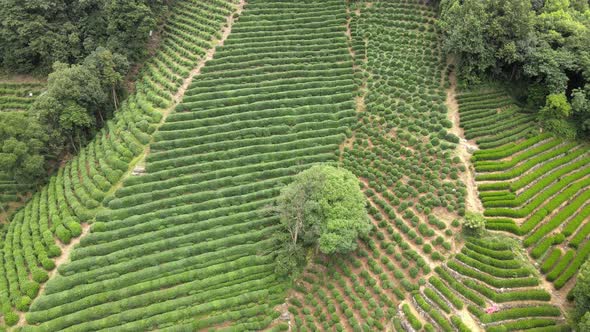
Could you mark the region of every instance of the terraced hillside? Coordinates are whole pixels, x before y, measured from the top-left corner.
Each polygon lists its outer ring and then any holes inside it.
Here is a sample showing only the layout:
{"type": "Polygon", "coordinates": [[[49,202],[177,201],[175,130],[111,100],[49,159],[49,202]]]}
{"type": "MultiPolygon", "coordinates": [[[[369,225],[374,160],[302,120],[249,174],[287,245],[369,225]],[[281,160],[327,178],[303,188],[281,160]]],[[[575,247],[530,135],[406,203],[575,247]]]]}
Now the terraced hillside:
{"type": "Polygon", "coordinates": [[[447,132],[451,126],[444,103],[446,94],[441,82],[445,62],[439,48],[434,27],[435,12],[433,8],[414,2],[375,1],[370,3],[359,3],[350,7],[351,50],[355,58],[355,74],[359,88],[357,92],[357,122],[342,150],[341,163],[360,177],[370,205],[369,209],[374,228],[368,239],[363,240],[357,254],[329,261],[317,260],[305,273],[289,298],[297,330],[332,330],[369,331],[391,329],[392,320],[399,316],[401,302],[408,304],[412,293],[418,290],[437,262],[445,259],[453,251],[452,236],[459,225],[451,226],[453,220],[463,213],[465,189],[458,176],[461,171],[458,158],[453,157],[456,138],[447,132]]]}
{"type": "Polygon", "coordinates": [[[0,306],[3,323],[18,331],[184,331],[207,330],[234,331],[265,330],[322,331],[569,331],[561,306],[564,291],[553,297],[538,270],[563,290],[588,253],[588,147],[536,132],[532,115],[522,112],[502,91],[468,91],[458,96],[461,124],[459,129],[453,72],[440,47],[435,8],[420,1],[264,0],[177,0],[164,30],[164,37],[154,57],[145,64],[132,94],[116,116],[79,155],[60,169],[0,231],[0,306]],[[270,236],[281,227],[268,207],[294,175],[320,162],[345,167],[359,177],[374,228],[353,254],[329,257],[317,256],[293,285],[273,273],[277,244],[270,236]],[[478,238],[462,237],[460,221],[467,211],[485,209],[488,231],[478,238]],[[476,172],[469,168],[469,149],[480,146],[471,159],[476,172]],[[517,236],[522,236],[528,251],[523,250],[517,236]]]}
{"type": "Polygon", "coordinates": [[[0,112],[15,111],[26,111],[34,101],[36,97],[40,95],[44,88],[45,84],[40,82],[22,82],[4,81],[0,79],[0,112]]]}
{"type": "Polygon", "coordinates": [[[19,184],[14,181],[11,177],[4,173],[0,173],[0,221],[3,221],[18,204],[20,202],[26,199],[27,193],[33,189],[31,185],[23,184],[19,184]]]}
{"type": "MultiPolygon", "coordinates": [[[[461,320],[470,321],[469,315],[487,331],[540,330],[547,331],[570,331],[559,307],[551,303],[551,294],[543,288],[534,268],[515,252],[514,248],[519,246],[515,241],[504,237],[477,238],[468,238],[461,251],[445,264],[435,268],[435,274],[428,278],[428,282],[418,293],[414,294],[412,300],[417,311],[429,321],[439,327],[435,330],[448,331],[467,331],[475,329],[474,326],[465,325],[461,320]]],[[[412,313],[404,310],[405,320],[416,329],[420,323],[412,313]]]]}
{"type": "MultiPolygon", "coordinates": [[[[175,36],[171,30],[167,30],[176,43],[174,47],[164,47],[156,53],[156,59],[167,59],[164,65],[147,65],[136,87],[136,92],[122,106],[116,116],[79,155],[70,162],[51,178],[48,185],[34,195],[26,206],[13,216],[8,226],[2,230],[0,270],[0,307],[4,324],[11,326],[19,322],[24,323],[24,317],[18,313],[26,311],[39,293],[44,293],[44,283],[56,273],[55,265],[67,260],[69,249],[79,240],[73,239],[87,232],[97,213],[102,210],[115,189],[119,187],[121,179],[127,176],[145,152],[146,145],[166,112],[158,107],[172,103],[174,94],[179,92],[169,90],[164,83],[174,81],[170,73],[176,72],[182,65],[193,66],[196,60],[203,61],[207,57],[199,51],[199,45],[216,45],[216,32],[197,36],[187,35],[178,30],[175,36]],[[162,91],[169,93],[166,100],[162,95],[162,91]]],[[[175,7],[173,17],[184,22],[186,31],[192,27],[209,26],[211,31],[221,31],[237,10],[237,4],[232,1],[213,0],[205,3],[198,1],[178,1],[179,5],[175,7]]],[[[41,308],[48,304],[56,306],[58,302],[41,302],[33,308],[41,308]]],[[[196,72],[190,72],[185,78],[187,84],[196,72]]],[[[34,314],[28,322],[36,323],[34,314]]],[[[55,317],[48,314],[45,320],[55,317]]],[[[95,227],[93,231],[99,231],[101,227],[95,227]]],[[[163,45],[172,45],[165,41],[163,45]]]]}
{"type": "MultiPolygon", "coordinates": [[[[12,123],[8,121],[22,121],[20,119],[43,90],[45,84],[41,82],[37,82],[27,79],[6,79],[2,78],[0,81],[0,121],[6,121],[12,123]],[[18,82],[18,80],[23,80],[23,82],[18,82]]],[[[3,222],[11,213],[14,209],[25,201],[28,194],[33,188],[33,184],[20,184],[15,182],[13,178],[0,170],[0,222],[3,222]]]]}
{"type": "Polygon", "coordinates": [[[183,99],[154,135],[145,163],[146,175],[125,178],[122,187],[104,201],[108,208],[98,214],[91,233],[83,238],[70,256],[71,262],[59,268],[59,275],[48,282],[44,294],[34,302],[27,316],[28,323],[39,325],[29,330],[53,331],[114,329],[119,330],[191,330],[220,327],[236,330],[255,330],[268,326],[280,313],[273,308],[283,302],[287,285],[274,276],[274,244],[268,236],[278,228],[276,217],[263,215],[266,207],[293,175],[315,163],[336,161],[339,144],[344,140],[344,133],[354,116],[352,63],[347,48],[345,32],[345,4],[340,1],[291,2],[258,0],[249,2],[227,39],[187,89],[183,99]]]}
{"type": "Polygon", "coordinates": [[[590,145],[558,139],[549,134],[536,132],[534,124],[519,126],[520,121],[525,124],[530,115],[519,112],[515,106],[504,107],[511,104],[510,98],[500,91],[476,91],[460,95],[461,124],[465,129],[466,137],[475,139],[482,149],[474,153],[473,159],[478,187],[488,221],[486,227],[491,230],[508,232],[522,237],[524,245],[547,280],[553,283],[555,288],[569,290],[574,276],[590,252],[590,243],[587,239],[590,229],[590,186],[590,145]],[[506,132],[503,128],[515,128],[509,138],[505,138],[506,132]],[[488,145],[484,142],[493,141],[500,144],[488,145]]]}

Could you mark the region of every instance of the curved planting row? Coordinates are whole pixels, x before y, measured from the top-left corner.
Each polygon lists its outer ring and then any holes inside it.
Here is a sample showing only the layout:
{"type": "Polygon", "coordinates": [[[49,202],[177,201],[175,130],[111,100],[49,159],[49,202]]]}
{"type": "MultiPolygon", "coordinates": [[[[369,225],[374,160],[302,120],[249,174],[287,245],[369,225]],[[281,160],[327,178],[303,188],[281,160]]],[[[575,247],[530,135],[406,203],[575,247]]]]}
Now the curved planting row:
{"type": "MultiPolygon", "coordinates": [[[[91,223],[97,214],[112,198],[112,193],[131,166],[136,163],[160,122],[162,115],[157,107],[164,104],[154,103],[154,96],[163,90],[172,95],[176,90],[167,89],[162,85],[153,85],[145,84],[152,74],[148,66],[140,76],[135,93],[125,101],[117,114],[77,156],[63,167],[50,179],[49,184],[33,195],[28,204],[14,215],[2,233],[0,268],[0,305],[4,323],[13,326],[19,319],[15,311],[37,310],[38,304],[53,305],[51,300],[39,300],[30,308],[32,300],[38,295],[40,289],[53,273],[55,268],[54,258],[62,255],[62,248],[74,238],[80,236],[86,223],[91,223]]],[[[215,21],[204,20],[206,16],[191,16],[195,26],[207,21],[214,30],[220,30],[227,19],[222,15],[230,15],[234,6],[231,2],[221,1],[210,1],[207,10],[218,15],[215,21]]],[[[49,315],[37,320],[32,313],[27,322],[34,324],[51,319],[49,315]]],[[[68,325],[44,325],[42,330],[53,329],[62,329],[68,325]]],[[[180,53],[170,59],[170,66],[180,60],[180,53]]],[[[192,4],[197,8],[203,6],[198,2],[181,2],[183,5],[192,4]]],[[[208,41],[213,40],[213,33],[203,37],[208,41]]],[[[159,50],[154,57],[160,58],[165,50],[159,50]]],[[[187,51],[192,50],[187,43],[187,51]]],[[[180,15],[177,7],[174,12],[180,15]]]]}
{"type": "Polygon", "coordinates": [[[27,111],[38,95],[39,97],[46,84],[41,83],[4,82],[0,81],[0,112],[13,111],[27,111]]]}
{"type": "MultiPolygon", "coordinates": [[[[367,238],[362,240],[355,254],[331,260],[317,259],[297,282],[289,300],[290,310],[295,317],[296,328],[301,331],[328,330],[371,331],[388,329],[392,321],[400,332],[406,326],[418,325],[432,331],[462,323],[459,317],[423,322],[416,310],[412,310],[407,302],[425,281],[424,276],[432,273],[433,262],[444,260],[452,249],[452,236],[460,225],[448,217],[463,214],[465,189],[459,180],[459,160],[452,156],[457,138],[447,133],[452,124],[447,119],[444,88],[440,83],[444,65],[434,26],[436,9],[416,1],[375,1],[370,3],[351,3],[349,8],[350,50],[353,55],[357,90],[357,122],[347,134],[347,140],[341,147],[340,163],[359,177],[369,203],[369,211],[374,228],[367,238]]],[[[429,308],[430,315],[437,317],[436,308],[429,308]]]]}
{"type": "MultiPolygon", "coordinates": [[[[292,176],[316,163],[336,161],[338,148],[354,115],[352,66],[345,36],[345,4],[339,0],[295,2],[250,0],[232,28],[231,34],[188,87],[183,99],[154,134],[146,159],[145,174],[125,179],[121,188],[103,201],[108,208],[98,214],[91,232],[71,254],[71,262],[58,268],[60,275],[47,283],[46,294],[34,302],[26,319],[44,331],[117,330],[199,330],[204,329],[259,330],[268,326],[279,314],[273,307],[283,302],[287,285],[274,275],[274,252],[277,246],[270,237],[279,228],[276,217],[263,214],[266,208],[292,176]]],[[[205,10],[210,14],[202,24],[225,16],[207,10],[217,2],[194,0],[175,7],[187,15],[172,17],[166,32],[178,34],[172,41],[181,46],[179,38],[193,39],[204,31],[197,25],[191,30],[184,23],[205,10]]]]}
{"type": "MultiPolygon", "coordinates": [[[[552,281],[557,289],[562,288],[575,274],[590,252],[590,244],[586,239],[590,231],[588,220],[590,210],[590,146],[574,142],[567,142],[547,134],[535,134],[529,129],[512,138],[511,142],[498,146],[479,144],[480,150],[474,153],[473,159],[480,196],[484,206],[488,229],[510,232],[523,237],[524,246],[528,248],[532,258],[537,260],[548,281],[552,281]]],[[[498,99],[502,92],[477,92],[462,94],[460,100],[461,122],[467,137],[474,138],[478,144],[484,139],[495,139],[503,142],[503,121],[498,121],[498,115],[507,111],[502,108],[508,98],[498,99]],[[487,131],[489,135],[482,135],[482,130],[487,131]]],[[[520,113],[513,113],[506,121],[519,121],[530,116],[520,113]]],[[[528,128],[535,128],[530,122],[528,128]]],[[[519,124],[513,124],[516,129],[519,124]]]]}
{"type": "Polygon", "coordinates": [[[142,69],[143,73],[136,83],[138,88],[147,91],[145,98],[156,107],[166,108],[174,102],[173,97],[189,74],[206,55],[208,50],[212,49],[221,38],[222,25],[227,21],[227,16],[232,14],[238,0],[183,0],[175,2],[171,14],[168,18],[162,35],[163,39],[156,54],[148,60],[142,69]]]}
{"type": "Polygon", "coordinates": [[[491,90],[493,91],[479,91],[471,93],[464,93],[456,97],[460,105],[461,127],[465,129],[465,138],[475,140],[480,149],[492,149],[505,144],[516,141],[524,137],[531,132],[531,122],[533,116],[521,112],[511,99],[503,92],[491,90]]]}
{"type": "MultiPolygon", "coordinates": [[[[483,326],[486,331],[502,331],[525,330],[543,327],[547,331],[569,331],[559,308],[550,304],[551,295],[539,285],[539,281],[533,272],[534,268],[525,263],[514,252],[516,246],[513,240],[503,237],[486,237],[481,239],[468,238],[461,251],[445,264],[435,268],[435,274],[431,276],[420,294],[413,296],[416,307],[428,312],[438,308],[430,317],[444,330],[451,331],[455,330],[448,324],[457,321],[457,316],[464,315],[464,308],[468,311],[472,319],[483,326]]],[[[457,330],[464,330],[459,325],[455,324],[457,330]]]]}
{"type": "Polygon", "coordinates": [[[0,220],[3,220],[5,215],[9,215],[10,211],[14,208],[14,203],[25,200],[28,192],[32,191],[34,186],[30,184],[19,184],[15,182],[12,178],[5,173],[0,172],[0,220]]]}

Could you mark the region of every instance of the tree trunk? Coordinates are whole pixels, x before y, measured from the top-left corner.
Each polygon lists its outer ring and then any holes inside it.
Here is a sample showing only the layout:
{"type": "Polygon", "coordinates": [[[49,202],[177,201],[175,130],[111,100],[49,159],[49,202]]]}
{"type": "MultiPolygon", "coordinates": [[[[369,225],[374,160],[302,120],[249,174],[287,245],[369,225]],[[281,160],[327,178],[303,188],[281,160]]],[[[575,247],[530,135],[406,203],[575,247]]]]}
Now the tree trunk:
{"type": "Polygon", "coordinates": [[[73,135],[69,135],[71,144],[76,153],[78,152],[78,150],[74,141],[73,135]]]}
{"type": "Polygon", "coordinates": [[[101,108],[100,110],[99,108],[98,112],[101,123],[102,124],[104,125],[105,123],[104,117],[103,116],[101,108]]]}
{"type": "Polygon", "coordinates": [[[115,85],[113,85],[112,88],[113,99],[116,112],[118,112],[118,105],[116,93],[115,85]]]}

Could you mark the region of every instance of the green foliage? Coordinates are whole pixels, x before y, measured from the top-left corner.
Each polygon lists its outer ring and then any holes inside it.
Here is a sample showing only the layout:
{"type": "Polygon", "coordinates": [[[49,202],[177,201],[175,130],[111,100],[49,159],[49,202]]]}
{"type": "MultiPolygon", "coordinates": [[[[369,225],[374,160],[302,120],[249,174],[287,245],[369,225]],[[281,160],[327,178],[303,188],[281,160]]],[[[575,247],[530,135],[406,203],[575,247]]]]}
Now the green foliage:
{"type": "Polygon", "coordinates": [[[61,242],[65,244],[67,244],[69,243],[71,239],[71,235],[70,231],[66,229],[63,225],[62,226],[61,224],[57,226],[56,231],[56,235],[61,242]]]}
{"type": "Polygon", "coordinates": [[[581,323],[587,324],[588,320],[586,316],[588,316],[588,312],[590,312],[590,260],[587,260],[582,266],[579,271],[577,276],[576,283],[574,287],[572,292],[574,297],[575,309],[575,318],[576,322],[581,323]]]}
{"type": "Polygon", "coordinates": [[[26,296],[22,296],[16,306],[18,310],[23,311],[27,311],[32,301],[30,297],[26,296]]]}
{"type": "Polygon", "coordinates": [[[459,57],[460,62],[458,67],[462,75],[472,81],[477,81],[482,73],[505,69],[512,70],[525,59],[527,51],[525,41],[527,41],[533,29],[534,15],[529,1],[513,1],[509,0],[495,1],[491,0],[483,1],[469,0],[465,1],[451,0],[443,0],[440,5],[441,9],[441,18],[439,25],[445,37],[443,45],[446,51],[454,54],[459,57]]]}
{"type": "Polygon", "coordinates": [[[556,93],[547,95],[545,105],[539,112],[539,116],[546,129],[556,133],[560,136],[571,140],[576,138],[576,126],[570,123],[566,120],[572,116],[572,107],[568,101],[564,93],[556,93]]]}
{"type": "Polygon", "coordinates": [[[166,3],[161,1],[133,0],[129,1],[95,0],[78,3],[72,3],[65,1],[49,1],[43,0],[30,3],[14,0],[4,1],[0,11],[0,50],[1,67],[21,73],[35,72],[48,73],[54,62],[78,63],[98,47],[102,46],[124,55],[135,62],[146,54],[145,45],[149,37],[149,31],[156,29],[158,18],[166,8],[166,3]]]}
{"type": "Polygon", "coordinates": [[[301,265],[304,256],[302,252],[306,248],[312,248],[319,249],[323,254],[347,253],[356,249],[358,238],[367,234],[371,227],[365,207],[366,203],[364,195],[360,190],[358,179],[349,171],[329,166],[317,165],[297,175],[292,183],[282,189],[276,204],[276,210],[285,233],[277,236],[283,242],[283,248],[277,259],[277,272],[294,271],[293,268],[301,265]]]}
{"type": "Polygon", "coordinates": [[[554,133],[559,136],[569,140],[573,140],[577,138],[577,131],[578,129],[574,123],[568,120],[564,119],[546,119],[548,120],[543,120],[542,124],[545,129],[554,133]]]}
{"type": "Polygon", "coordinates": [[[9,313],[4,313],[4,320],[7,326],[14,326],[19,321],[19,317],[15,312],[11,311],[7,312],[9,313]]]}
{"type": "MultiPolygon", "coordinates": [[[[227,320],[261,315],[266,309],[262,306],[249,307],[249,304],[266,302],[272,305],[274,300],[268,301],[268,294],[283,291],[272,275],[274,257],[267,254],[257,255],[259,250],[264,252],[273,245],[269,238],[276,228],[276,218],[263,218],[251,223],[245,221],[255,220],[262,208],[279,191],[273,189],[259,192],[248,196],[247,191],[232,184],[224,182],[235,193],[239,192],[252,201],[232,198],[225,200],[244,204],[229,212],[227,203],[219,203],[217,212],[213,206],[205,207],[197,203],[189,206],[198,206],[201,216],[207,220],[218,221],[218,217],[231,215],[230,222],[237,223],[237,228],[219,227],[223,222],[194,223],[195,215],[187,219],[185,214],[169,213],[175,217],[183,214],[186,222],[191,222],[191,227],[181,226],[168,233],[170,227],[162,227],[164,216],[158,219],[141,215],[141,220],[159,223],[154,231],[166,231],[171,238],[124,245],[116,241],[121,232],[109,232],[112,251],[90,258],[93,253],[105,252],[104,246],[93,247],[99,243],[89,241],[91,250],[75,249],[83,251],[79,256],[84,258],[74,262],[76,255],[72,254],[72,268],[59,267],[68,277],[57,277],[48,282],[43,296],[49,296],[51,290],[60,289],[56,295],[36,308],[52,309],[33,316],[30,321],[45,323],[41,330],[62,330],[91,320],[107,329],[130,322],[147,325],[132,330],[148,330],[159,324],[143,323],[143,317],[137,316],[128,321],[110,319],[99,322],[102,315],[119,315],[124,310],[107,302],[130,298],[143,293],[149,288],[150,298],[157,303],[167,302],[165,298],[155,298],[150,295],[183,284],[183,295],[177,294],[177,298],[186,298],[197,287],[207,288],[217,283],[227,285],[239,279],[240,285],[216,291],[207,295],[233,299],[246,294],[238,300],[213,303],[204,312],[222,310],[223,316],[199,321],[193,329],[190,323],[186,330],[198,330],[227,320]],[[143,260],[144,279],[127,278],[137,270],[128,266],[123,269],[118,268],[140,257],[132,253],[138,248],[142,248],[142,258],[151,253],[145,244],[156,245],[161,254],[159,258],[143,260]],[[130,291],[126,293],[110,282],[118,275],[124,279],[130,291]],[[162,279],[145,289],[146,281],[155,275],[169,275],[171,279],[162,279]],[[71,282],[79,285],[80,275],[86,275],[83,288],[69,294],[71,282]],[[204,276],[216,275],[216,280],[193,284],[204,276]],[[208,232],[194,233],[196,224],[211,228],[208,232]],[[167,258],[170,269],[162,274],[152,269],[164,267],[167,258]],[[195,256],[196,264],[170,261],[189,258],[195,256]],[[92,277],[98,267],[118,270],[114,273],[103,271],[92,277]],[[193,238],[189,242],[177,239],[188,234],[193,238]],[[181,246],[172,254],[167,250],[176,245],[181,246]],[[65,317],[80,311],[74,320],[65,317]],[[184,273],[197,267],[198,274],[184,273]],[[98,256],[116,259],[108,263],[98,256]],[[108,296],[99,295],[110,288],[111,292],[108,296]],[[223,242],[212,238],[222,236],[223,242]],[[96,264],[85,264],[96,259],[96,264]],[[111,306],[111,311],[100,309],[111,306]],[[241,212],[250,212],[248,218],[241,212]],[[169,286],[156,286],[162,282],[169,286]]],[[[118,111],[111,121],[101,117],[117,107],[118,85],[122,80],[126,65],[125,59],[100,48],[81,64],[72,66],[62,65],[64,77],[55,77],[56,84],[45,94],[76,99],[72,101],[95,112],[90,116],[98,123],[107,123],[91,142],[52,176],[49,183],[32,196],[27,204],[15,214],[2,230],[2,256],[0,267],[0,298],[5,322],[11,322],[10,308],[28,309],[29,301],[38,295],[41,283],[47,282],[47,271],[56,268],[52,259],[61,253],[55,241],[70,242],[72,237],[81,235],[81,223],[91,222],[95,217],[102,200],[129,167],[129,162],[146,148],[144,144],[155,129],[153,123],[161,120],[161,115],[148,97],[156,92],[163,95],[176,92],[180,77],[173,77],[170,92],[161,86],[144,86],[143,81],[151,82],[150,73],[141,72],[134,94],[118,106],[118,111]],[[99,84],[92,80],[91,88],[100,88],[86,99],[77,99],[77,94],[86,96],[89,75],[95,76],[99,84]],[[94,96],[106,97],[104,108],[96,108],[94,96]]],[[[161,66],[162,70],[179,67],[177,61],[192,67],[183,57],[195,59],[200,49],[195,46],[209,47],[207,43],[217,35],[227,18],[235,8],[235,4],[225,1],[213,0],[201,7],[202,3],[185,3],[192,11],[180,6],[178,11],[188,11],[182,26],[188,28],[194,25],[207,30],[174,48],[159,49],[155,56],[166,59],[166,64],[161,66]]],[[[164,311],[174,311],[175,318],[181,308],[194,307],[194,303],[203,302],[202,299],[166,307],[164,311]]],[[[254,321],[249,319],[244,330],[261,330],[270,323],[265,320],[254,321]]],[[[161,311],[165,307],[159,306],[152,314],[163,320],[171,320],[172,316],[161,311]]],[[[143,306],[151,300],[144,297],[140,302],[120,304],[129,308],[143,306]]],[[[314,162],[334,159],[332,146],[330,156],[313,157],[314,162]]],[[[86,138],[73,136],[76,146],[86,138]]],[[[64,137],[51,137],[55,146],[64,137]]],[[[224,198],[209,196],[210,200],[218,203],[224,198]]],[[[109,220],[108,228],[117,224],[114,218],[109,220]]],[[[55,121],[66,120],[74,115],[68,114],[55,121]]],[[[201,314],[184,312],[184,318],[201,314]]],[[[170,39],[182,32],[178,30],[171,33],[170,39]]],[[[88,134],[96,133],[96,128],[88,128],[88,134]]],[[[220,173],[210,171],[209,176],[217,177],[220,173]]],[[[152,237],[153,233],[148,231],[144,235],[152,237]]],[[[138,236],[142,231],[134,227],[138,236]]],[[[39,112],[28,112],[36,117],[39,112]]],[[[217,165],[215,171],[224,168],[217,165]]],[[[60,102],[68,100],[53,98],[60,102]]],[[[167,325],[161,322],[160,329],[167,325]]],[[[90,326],[81,326],[82,331],[90,326]]]]}
{"type": "Polygon", "coordinates": [[[590,38],[590,18],[586,1],[544,1],[488,0],[484,1],[470,0],[442,0],[441,5],[441,18],[439,25],[445,38],[443,45],[446,51],[456,56],[459,62],[459,73],[469,81],[478,81],[489,75],[520,81],[525,84],[529,84],[527,95],[527,107],[532,110],[538,110],[547,95],[547,100],[540,114],[546,128],[564,137],[573,138],[579,133],[589,134],[590,117],[588,95],[590,78],[588,69],[587,43],[590,38]]]}
{"type": "Polygon", "coordinates": [[[590,311],[587,311],[581,318],[578,323],[578,325],[579,331],[583,332],[590,331],[590,311]]]}
{"type": "Polygon", "coordinates": [[[469,233],[477,233],[483,230],[486,222],[484,217],[480,214],[472,212],[467,212],[463,221],[463,228],[469,233]]]}
{"type": "Polygon", "coordinates": [[[402,306],[402,310],[406,318],[409,322],[412,327],[416,330],[418,330],[422,327],[422,323],[420,321],[412,312],[408,304],[405,302],[402,306]]]}
{"type": "Polygon", "coordinates": [[[574,114],[574,121],[581,123],[581,128],[586,135],[590,132],[590,84],[586,83],[584,87],[582,88],[573,89],[572,92],[571,104],[574,114]]]}
{"type": "Polygon", "coordinates": [[[547,96],[544,107],[539,111],[539,115],[543,120],[556,119],[565,119],[569,117],[572,113],[572,106],[568,102],[566,97],[564,93],[554,93],[547,96]]]}
{"type": "Polygon", "coordinates": [[[45,167],[45,156],[47,152],[46,147],[49,137],[38,122],[32,119],[30,115],[26,113],[6,113],[0,112],[0,169],[5,172],[10,176],[18,183],[33,183],[44,178],[46,172],[45,167]]]}
{"type": "Polygon", "coordinates": [[[93,131],[97,123],[103,123],[116,106],[116,91],[121,89],[121,84],[128,65],[126,59],[105,49],[99,48],[85,59],[84,64],[70,65],[58,62],[53,66],[54,71],[49,75],[47,91],[35,101],[31,111],[43,124],[50,139],[50,150],[57,155],[66,143],[77,149],[93,131]]]}
{"type": "Polygon", "coordinates": [[[528,317],[544,317],[557,316],[561,315],[560,309],[556,307],[548,305],[538,305],[540,306],[535,306],[516,308],[511,308],[503,310],[490,314],[485,314],[479,319],[484,323],[488,323],[512,319],[528,317]]]}

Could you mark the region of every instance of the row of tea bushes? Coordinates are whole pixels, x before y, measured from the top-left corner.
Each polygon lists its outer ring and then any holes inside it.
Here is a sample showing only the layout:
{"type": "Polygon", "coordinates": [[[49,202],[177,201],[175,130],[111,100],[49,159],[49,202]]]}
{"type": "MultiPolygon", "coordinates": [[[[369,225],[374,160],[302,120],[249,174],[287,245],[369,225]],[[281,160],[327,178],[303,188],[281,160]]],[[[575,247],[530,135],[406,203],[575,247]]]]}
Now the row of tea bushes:
{"type": "MultiPolygon", "coordinates": [[[[61,255],[61,247],[82,234],[82,225],[93,222],[96,215],[112,197],[112,193],[130,169],[138,160],[162,118],[161,111],[157,108],[163,104],[154,101],[154,96],[164,91],[169,95],[176,93],[176,87],[151,86],[138,83],[136,92],[125,101],[116,115],[79,154],[59,170],[39,192],[35,193],[27,205],[14,215],[3,234],[0,270],[0,304],[5,324],[10,325],[16,324],[18,318],[13,310],[27,311],[32,304],[34,310],[36,303],[32,301],[38,294],[42,284],[47,281],[49,272],[55,268],[54,258],[61,255]]],[[[236,8],[232,1],[211,1],[206,10],[219,13],[216,20],[209,20],[212,29],[219,31],[227,19],[224,15],[232,14],[228,8],[236,8]]],[[[192,15],[192,21],[197,27],[203,20],[197,15],[192,15]]],[[[186,1],[181,3],[194,5],[195,9],[204,6],[199,2],[186,1]]],[[[139,81],[149,80],[149,73],[141,73],[139,81]]],[[[164,49],[159,49],[154,57],[160,57],[164,49]]],[[[207,39],[213,41],[215,33],[211,32],[207,39]]],[[[52,323],[54,327],[66,327],[58,323],[52,323]]],[[[32,318],[31,322],[36,323],[42,321],[32,318]]],[[[173,37],[169,36],[164,39],[164,43],[173,37]]],[[[179,10],[176,6],[174,12],[179,10]]]]}
{"type": "Polygon", "coordinates": [[[514,241],[504,237],[495,236],[478,239],[468,238],[460,253],[443,265],[435,268],[436,274],[429,279],[429,284],[421,290],[421,295],[415,295],[416,309],[421,308],[429,320],[437,324],[441,330],[455,330],[446,323],[445,315],[449,317],[455,328],[461,330],[460,324],[454,324],[452,315],[459,312],[466,306],[475,321],[484,326],[487,331],[507,331],[541,327],[547,327],[549,331],[569,331],[560,309],[550,303],[551,295],[539,285],[539,281],[530,267],[514,251],[516,247],[514,241]],[[498,311],[485,313],[486,309],[496,305],[498,311]],[[426,315],[435,310],[434,314],[426,315]]]}
{"type": "Polygon", "coordinates": [[[590,195],[588,174],[590,174],[590,147],[585,144],[564,141],[549,134],[534,134],[532,122],[510,142],[503,142],[504,134],[495,134],[494,130],[503,128],[504,124],[512,123],[516,129],[520,126],[513,121],[530,116],[518,112],[503,120],[497,117],[506,111],[497,111],[505,106],[505,99],[499,99],[502,93],[498,91],[488,92],[475,91],[463,94],[459,97],[461,117],[461,125],[469,136],[475,139],[481,149],[475,152],[473,158],[478,187],[488,221],[486,227],[491,230],[509,232],[523,237],[523,245],[528,248],[532,258],[538,260],[542,272],[547,274],[547,279],[554,282],[556,289],[563,287],[574,275],[588,255],[587,236],[590,232],[586,217],[590,214],[590,195]],[[494,139],[504,144],[493,147],[479,143],[483,139],[494,139]],[[574,248],[560,258],[564,246],[574,248]],[[559,258],[561,265],[553,264],[559,258]]]}
{"type": "MultiPolygon", "coordinates": [[[[213,329],[221,327],[236,330],[262,330],[278,315],[273,308],[283,301],[287,285],[274,274],[274,254],[277,245],[270,237],[279,230],[277,218],[263,213],[285,184],[296,174],[316,163],[336,163],[338,147],[353,117],[353,74],[344,36],[345,4],[339,1],[288,2],[265,0],[250,0],[232,27],[232,32],[191,83],[183,99],[153,135],[146,161],[146,175],[125,178],[121,188],[103,201],[107,208],[98,213],[92,231],[71,254],[72,262],[59,268],[60,275],[47,284],[46,295],[34,303],[26,319],[45,331],[107,329],[120,330],[213,329]]],[[[199,29],[186,29],[183,18],[166,30],[170,32],[185,31],[174,42],[199,38],[199,29]]],[[[212,6],[220,1],[189,1],[198,8],[212,6]]],[[[181,4],[177,9],[187,13],[185,18],[200,12],[181,4]]],[[[204,20],[222,18],[214,13],[204,20]]]]}
{"type": "Polygon", "coordinates": [[[34,82],[28,83],[24,82],[0,81],[0,112],[15,111],[27,111],[37,96],[39,96],[45,88],[45,84],[40,82],[34,82]]]}
{"type": "MultiPolygon", "coordinates": [[[[373,331],[386,329],[392,320],[398,329],[403,325],[435,331],[439,324],[422,321],[406,303],[425,281],[424,276],[432,272],[433,262],[444,260],[452,249],[451,238],[459,225],[438,216],[445,214],[463,214],[465,189],[459,181],[460,164],[453,154],[456,141],[447,133],[452,124],[448,120],[443,87],[439,84],[443,62],[434,27],[436,9],[416,1],[350,2],[347,13],[351,33],[349,43],[354,61],[356,92],[357,122],[348,129],[346,142],[340,148],[340,164],[357,175],[368,200],[368,210],[374,227],[367,238],[361,240],[355,253],[335,261],[318,259],[295,284],[295,291],[290,296],[290,309],[295,316],[296,330],[303,331],[326,330],[373,331]]],[[[201,121],[195,117],[182,117],[190,121],[201,121]]]]}

